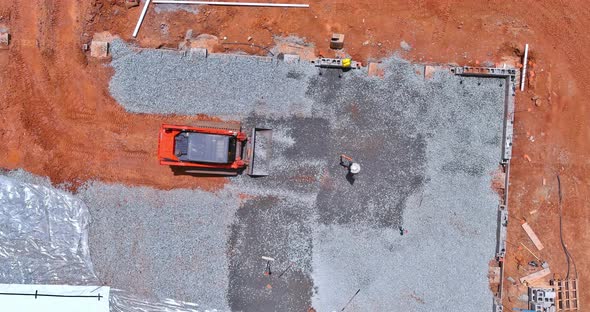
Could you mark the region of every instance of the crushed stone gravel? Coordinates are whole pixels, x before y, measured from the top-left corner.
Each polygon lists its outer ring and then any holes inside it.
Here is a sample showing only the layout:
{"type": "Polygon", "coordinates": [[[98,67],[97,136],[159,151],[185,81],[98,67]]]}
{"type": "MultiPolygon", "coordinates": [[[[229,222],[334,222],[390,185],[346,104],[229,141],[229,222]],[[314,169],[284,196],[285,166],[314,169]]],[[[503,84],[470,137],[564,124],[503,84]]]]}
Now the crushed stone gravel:
{"type": "Polygon", "coordinates": [[[149,297],[187,299],[205,308],[225,311],[229,310],[226,298],[227,279],[229,266],[226,255],[226,241],[229,234],[229,226],[238,207],[238,200],[222,193],[215,194],[197,190],[186,190],[160,191],[145,187],[128,187],[121,185],[111,185],[94,182],[79,190],[78,196],[89,206],[93,222],[89,230],[90,245],[90,253],[95,265],[95,270],[102,282],[149,297]]]}
{"type": "Polygon", "coordinates": [[[504,86],[499,79],[461,78],[442,70],[425,79],[423,67],[393,56],[383,62],[384,78],[368,77],[365,69],[345,72],[340,79],[337,71],[323,71],[322,75],[309,63],[286,64],[270,58],[221,55],[199,58],[168,51],[136,49],[116,40],[112,45],[114,75],[110,84],[110,93],[127,111],[139,113],[182,114],[207,114],[243,122],[244,127],[262,126],[274,129],[271,155],[271,176],[263,178],[238,177],[217,193],[189,190],[160,191],[148,188],[90,183],[78,193],[88,206],[94,220],[89,233],[91,253],[98,276],[115,286],[158,297],[171,297],[222,310],[245,311],[302,311],[313,305],[319,311],[340,310],[356,289],[362,289],[346,311],[468,311],[492,309],[487,280],[487,264],[494,254],[498,198],[491,188],[491,175],[500,160],[504,86]],[[339,165],[338,156],[344,152],[361,164],[361,173],[353,179],[346,178],[346,169],[339,165]],[[264,274],[266,265],[261,256],[274,257],[273,270],[277,273],[289,268],[282,277],[264,274]],[[399,226],[409,231],[401,237],[399,226]]]}

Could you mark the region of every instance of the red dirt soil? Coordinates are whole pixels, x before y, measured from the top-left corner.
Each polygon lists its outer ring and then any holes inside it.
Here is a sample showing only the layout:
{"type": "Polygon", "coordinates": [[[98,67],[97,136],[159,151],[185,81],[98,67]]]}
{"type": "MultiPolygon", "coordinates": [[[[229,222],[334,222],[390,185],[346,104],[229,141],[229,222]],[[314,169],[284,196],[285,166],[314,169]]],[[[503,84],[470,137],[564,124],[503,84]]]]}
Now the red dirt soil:
{"type": "MultiPolygon", "coordinates": [[[[2,120],[0,127],[0,167],[23,168],[39,175],[47,175],[55,182],[81,182],[91,179],[162,188],[183,187],[219,188],[226,179],[175,177],[167,168],[159,166],[155,157],[157,128],[161,122],[186,122],[182,117],[128,114],[109,95],[108,86],[111,70],[102,64],[89,62],[80,48],[96,32],[107,31],[144,47],[177,46],[188,29],[193,29],[193,34],[211,34],[230,42],[248,42],[265,47],[273,45],[273,36],[296,35],[315,45],[316,53],[331,56],[328,46],[331,32],[345,33],[345,52],[362,62],[398,53],[414,61],[476,65],[489,61],[498,63],[520,56],[525,42],[531,44],[532,76],[525,92],[518,92],[513,163],[511,172],[509,241],[505,275],[517,279],[527,273],[524,269],[517,270],[516,259],[533,260],[527,252],[516,248],[521,242],[534,249],[520,225],[520,220],[526,219],[546,247],[536,255],[548,261],[554,273],[566,274],[565,260],[560,244],[558,227],[556,173],[561,175],[564,198],[564,236],[581,277],[581,307],[590,306],[590,280],[586,272],[590,272],[590,211],[585,207],[590,190],[589,173],[590,128],[585,125],[590,119],[587,104],[590,93],[590,39],[587,31],[590,27],[590,8],[585,1],[459,1],[424,0],[420,1],[327,1],[313,0],[309,9],[210,7],[202,6],[197,14],[181,11],[157,13],[151,8],[136,40],[130,37],[141,8],[124,9],[120,1],[28,1],[0,0],[0,23],[10,27],[13,40],[9,51],[0,51],[0,108],[2,120]],[[399,47],[402,39],[413,47],[408,53],[399,47]],[[538,106],[531,100],[538,97],[538,106]]],[[[525,307],[516,299],[526,288],[507,285],[504,307],[509,310],[514,306],[525,307]]],[[[264,53],[261,49],[238,46],[242,50],[251,53],[264,53]]],[[[214,50],[238,49],[236,45],[219,45],[214,50]]]]}
{"type": "Polygon", "coordinates": [[[200,187],[206,189],[216,189],[224,184],[225,178],[196,179],[190,176],[174,176],[169,168],[158,164],[156,155],[158,129],[162,122],[183,124],[202,117],[151,116],[126,113],[109,95],[108,83],[113,71],[99,62],[88,62],[80,46],[84,24],[79,23],[87,6],[74,1],[1,1],[0,7],[1,23],[5,23],[10,29],[12,40],[9,51],[0,51],[1,73],[0,107],[2,122],[0,129],[0,137],[3,143],[0,148],[0,166],[7,168],[23,168],[38,175],[49,176],[54,183],[68,182],[74,188],[88,179],[135,184],[151,185],[159,188],[190,187],[200,187]]]}

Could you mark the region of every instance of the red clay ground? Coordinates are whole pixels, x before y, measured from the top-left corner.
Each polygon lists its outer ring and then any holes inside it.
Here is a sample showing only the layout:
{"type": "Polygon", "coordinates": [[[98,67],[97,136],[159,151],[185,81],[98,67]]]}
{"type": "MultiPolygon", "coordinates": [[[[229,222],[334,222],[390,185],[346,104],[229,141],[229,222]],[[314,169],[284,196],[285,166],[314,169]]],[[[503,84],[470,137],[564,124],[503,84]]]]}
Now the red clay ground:
{"type": "Polygon", "coordinates": [[[87,9],[86,5],[76,5],[77,1],[1,1],[0,7],[1,22],[10,28],[12,39],[10,50],[0,51],[1,73],[0,105],[1,115],[0,137],[3,143],[0,149],[0,166],[7,168],[22,168],[43,176],[49,176],[54,183],[70,182],[75,186],[89,179],[97,179],[110,182],[151,185],[161,188],[184,187],[200,187],[212,189],[222,186],[225,178],[196,179],[188,176],[174,176],[169,168],[158,165],[156,156],[158,128],[163,121],[183,123],[195,118],[137,115],[127,114],[109,95],[107,86],[112,71],[100,63],[89,63],[80,48],[84,24],[77,22],[87,9]]]}
{"type": "MultiPolygon", "coordinates": [[[[183,122],[181,117],[126,114],[108,94],[109,68],[88,61],[79,48],[97,31],[107,31],[145,47],[176,46],[189,28],[196,34],[205,33],[227,38],[226,42],[249,42],[262,46],[272,45],[274,35],[297,35],[316,45],[316,52],[329,56],[328,41],[332,32],[344,32],[346,52],[362,62],[389,55],[395,51],[414,61],[467,64],[473,65],[487,61],[497,62],[519,55],[525,42],[530,43],[534,75],[527,91],[517,95],[516,136],[511,177],[509,243],[506,267],[508,275],[516,279],[527,273],[522,269],[518,272],[516,256],[527,262],[532,259],[527,252],[516,248],[522,242],[533,248],[520,226],[520,220],[526,219],[545,245],[545,250],[536,253],[549,262],[553,271],[565,275],[565,260],[559,241],[555,174],[561,174],[564,197],[565,238],[580,272],[582,307],[590,304],[590,278],[584,273],[590,271],[590,211],[585,207],[589,192],[589,171],[590,129],[585,125],[590,119],[586,104],[590,94],[590,38],[586,30],[590,28],[590,8],[585,1],[489,1],[482,3],[471,1],[367,1],[311,1],[311,9],[269,9],[202,7],[197,15],[183,11],[157,14],[151,9],[136,41],[130,37],[141,8],[125,9],[119,1],[26,1],[0,0],[0,23],[10,27],[14,42],[8,51],[0,51],[0,110],[2,114],[0,157],[0,167],[24,168],[37,174],[50,176],[53,182],[81,182],[92,179],[163,188],[182,187],[199,187],[214,189],[224,184],[224,179],[174,177],[167,168],[158,166],[155,157],[157,128],[162,121],[183,122]],[[399,49],[402,39],[412,46],[410,53],[399,49]],[[539,107],[530,99],[539,96],[539,107]]],[[[505,305],[510,310],[513,305],[523,307],[515,298],[526,289],[507,285],[505,305]]],[[[216,50],[235,49],[235,45],[217,45],[216,50]]],[[[249,53],[261,53],[257,48],[239,47],[249,53]]]]}

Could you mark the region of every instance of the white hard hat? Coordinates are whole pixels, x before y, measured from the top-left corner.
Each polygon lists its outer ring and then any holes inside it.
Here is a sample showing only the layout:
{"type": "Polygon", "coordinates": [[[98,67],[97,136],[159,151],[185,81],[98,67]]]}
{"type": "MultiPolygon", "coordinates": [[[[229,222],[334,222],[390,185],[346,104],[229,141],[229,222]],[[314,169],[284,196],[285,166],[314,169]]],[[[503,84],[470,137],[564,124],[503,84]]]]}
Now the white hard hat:
{"type": "Polygon", "coordinates": [[[350,171],[352,174],[356,174],[360,172],[360,168],[361,169],[359,164],[357,163],[352,163],[350,166],[350,171]]]}

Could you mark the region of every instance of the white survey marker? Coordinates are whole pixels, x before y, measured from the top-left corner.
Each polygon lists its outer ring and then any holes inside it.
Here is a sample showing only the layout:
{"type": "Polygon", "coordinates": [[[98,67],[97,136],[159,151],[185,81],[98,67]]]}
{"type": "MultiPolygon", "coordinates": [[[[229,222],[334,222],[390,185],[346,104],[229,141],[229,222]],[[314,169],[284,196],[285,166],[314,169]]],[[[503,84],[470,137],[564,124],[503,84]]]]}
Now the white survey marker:
{"type": "Polygon", "coordinates": [[[2,311],[37,312],[109,312],[109,301],[110,287],[104,286],[80,286],[58,285],[7,284],[0,284],[0,306],[2,311]]]}

